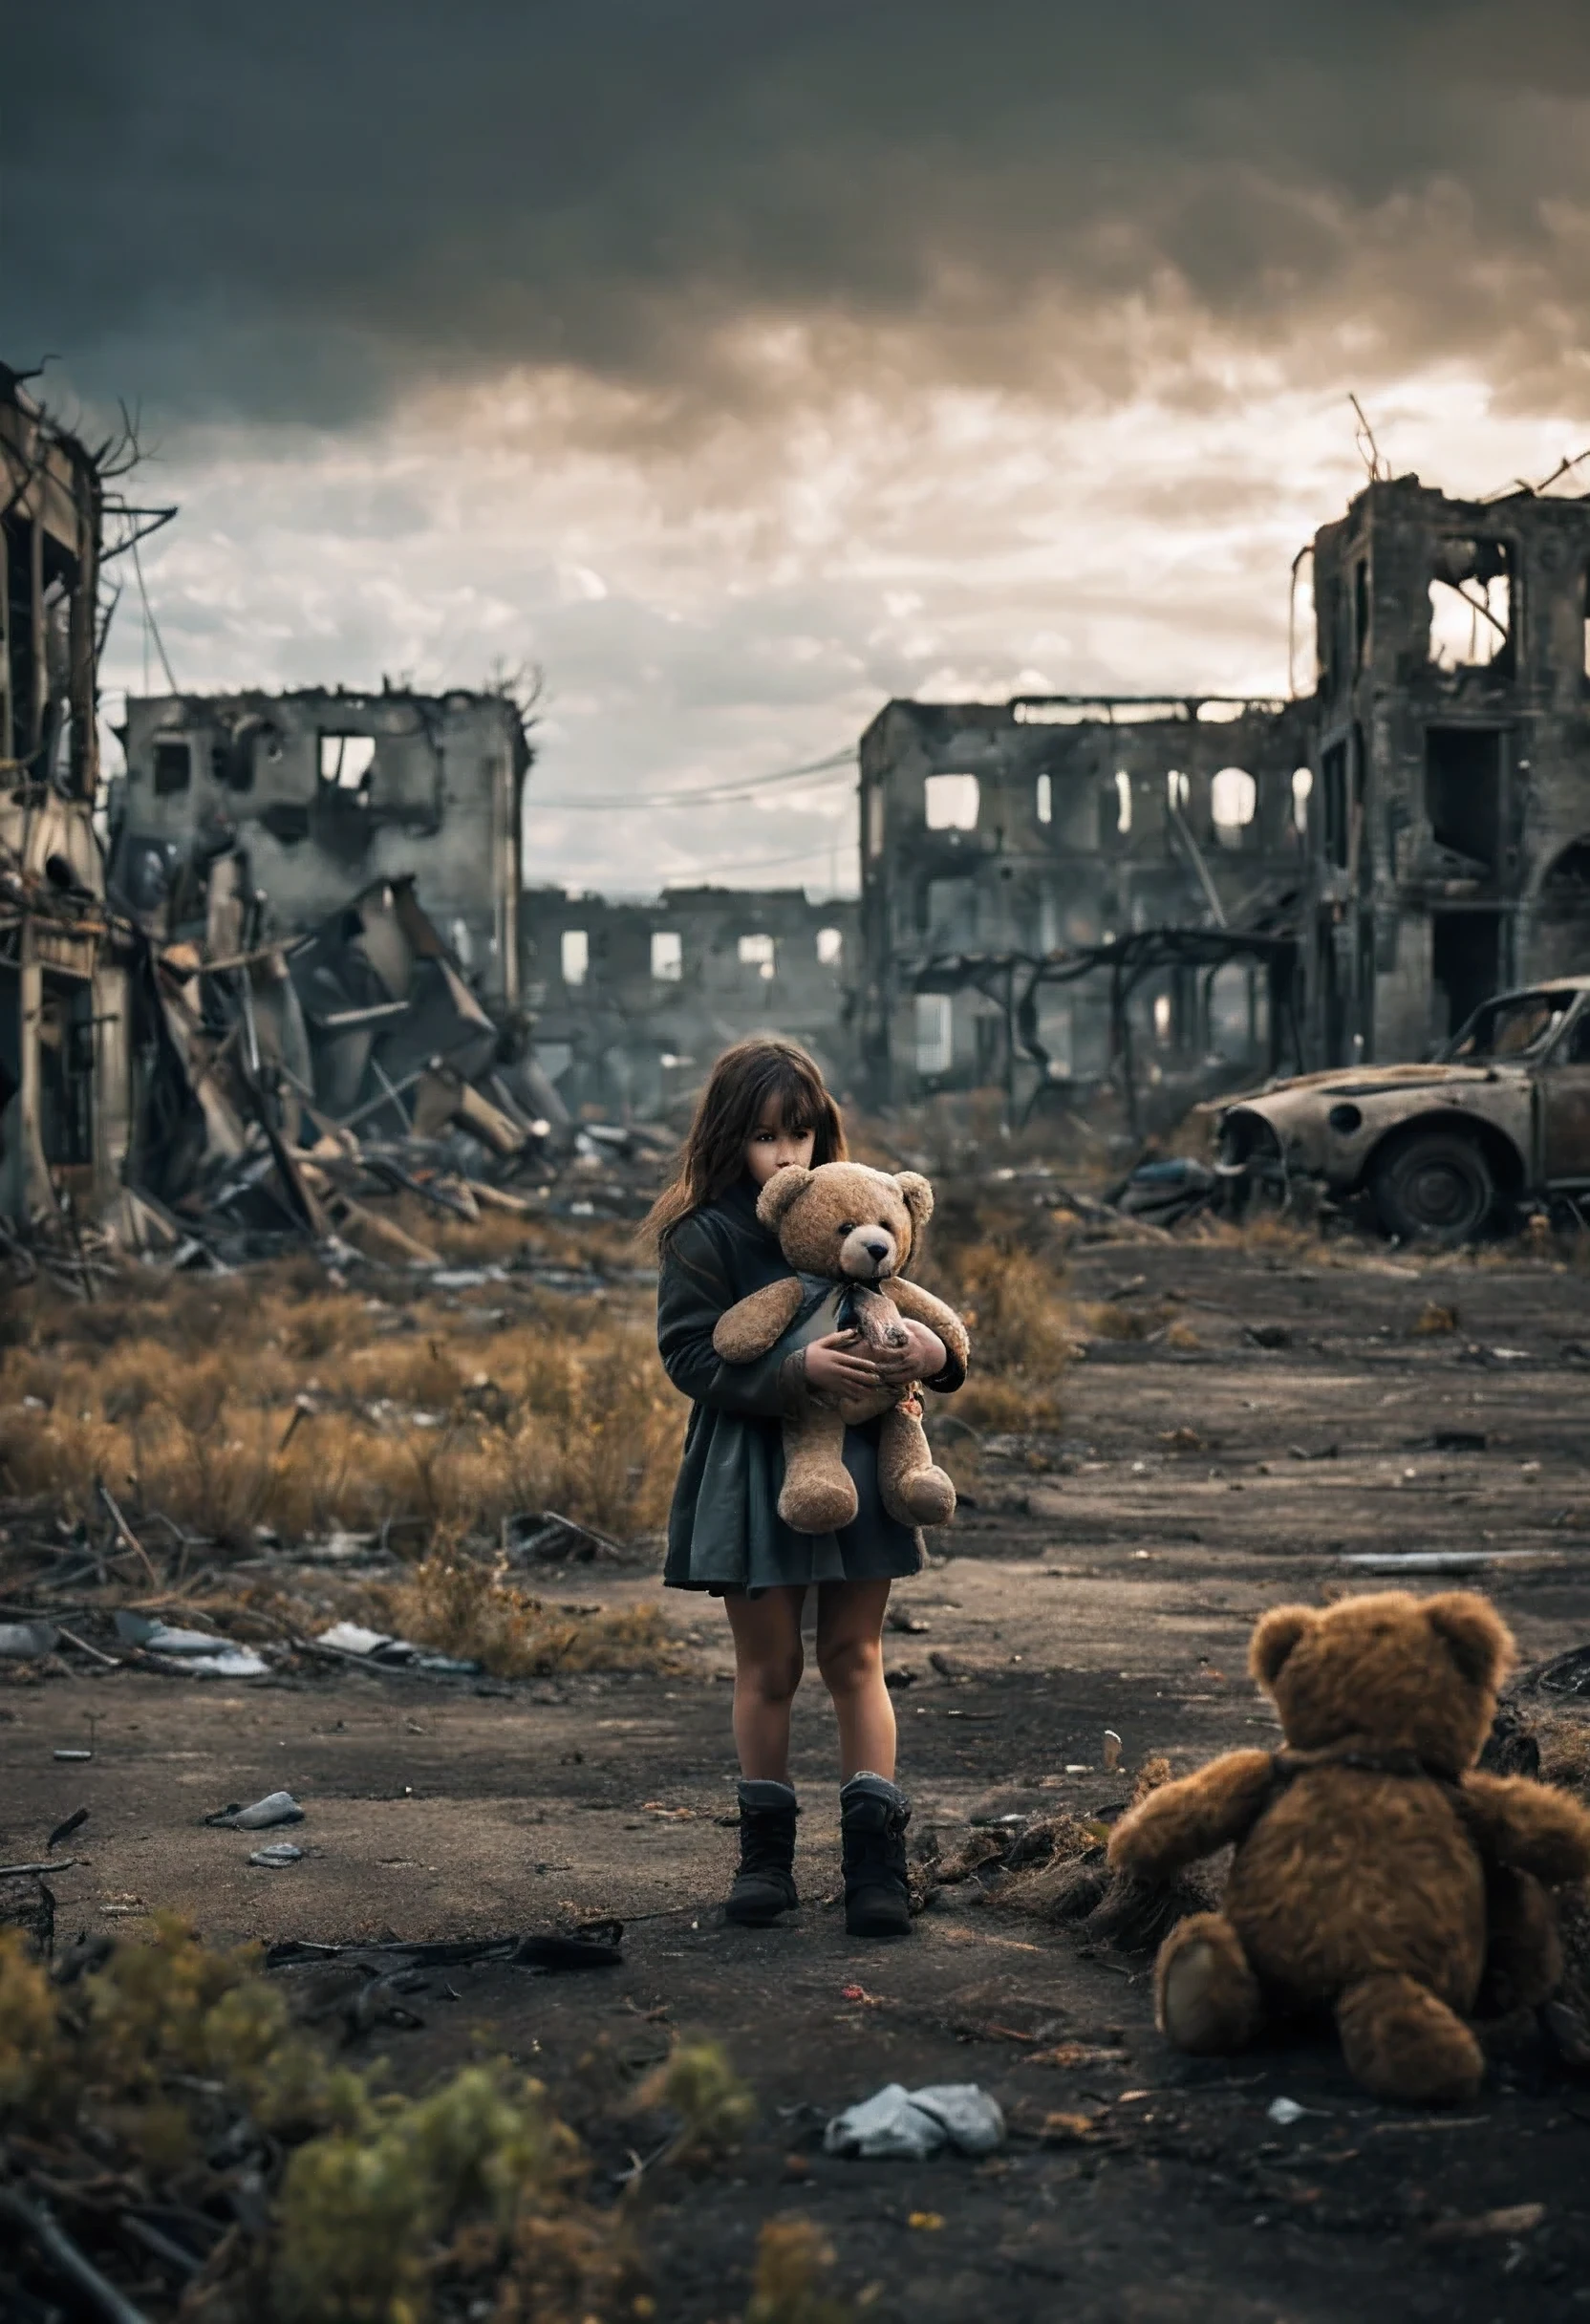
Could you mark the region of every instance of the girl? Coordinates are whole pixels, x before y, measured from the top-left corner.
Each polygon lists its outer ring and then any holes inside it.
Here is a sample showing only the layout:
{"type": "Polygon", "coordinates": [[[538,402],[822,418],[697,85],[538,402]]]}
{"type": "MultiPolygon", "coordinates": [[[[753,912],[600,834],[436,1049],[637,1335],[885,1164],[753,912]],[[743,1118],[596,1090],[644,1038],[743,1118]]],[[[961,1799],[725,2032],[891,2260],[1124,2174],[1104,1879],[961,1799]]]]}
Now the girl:
{"type": "Polygon", "coordinates": [[[798,1903],[792,1869],[797,1808],[788,1764],[792,1701],[803,1672],[801,1616],[806,1589],[818,1589],[817,1662],[838,1718],[843,1784],[841,1800],[847,1929],[857,1936],[900,1936],[910,1930],[904,1838],[910,1804],[894,1784],[895,1721],[882,1668],[881,1633],[892,1578],[920,1570],[921,1536],[886,1515],[878,1493],[875,1423],[847,1430],[844,1455],[860,1498],[856,1520],[836,1535],[797,1535],[777,1517],[783,1475],[781,1418],[798,1387],[833,1396],[918,1382],[944,1392],[960,1387],[965,1371],[926,1325],[906,1322],[907,1345],[885,1353],[864,1352],[853,1333],[810,1337],[817,1324],[797,1323],[766,1356],[742,1366],[721,1362],[711,1345],[718,1318],[736,1302],[790,1272],[775,1236],[756,1216],[759,1190],[786,1163],[812,1167],[847,1156],[842,1119],[813,1060],[794,1043],[759,1036],[720,1056],[698,1108],[675,1177],[646,1221],[659,1247],[658,1344],[671,1382],[694,1403],[670,1518],[664,1584],[722,1596],[735,1645],[734,1731],[740,1763],[741,1861],[725,1911],[738,1924],[764,1926],[798,1903]]]}

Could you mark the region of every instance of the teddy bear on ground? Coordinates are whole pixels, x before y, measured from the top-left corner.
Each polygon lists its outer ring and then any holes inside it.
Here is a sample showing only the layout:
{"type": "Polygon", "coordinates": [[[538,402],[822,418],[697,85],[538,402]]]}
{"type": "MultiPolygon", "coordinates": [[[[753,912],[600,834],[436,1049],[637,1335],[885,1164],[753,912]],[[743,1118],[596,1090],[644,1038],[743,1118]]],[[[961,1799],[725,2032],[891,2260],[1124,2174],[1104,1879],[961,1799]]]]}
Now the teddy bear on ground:
{"type": "MultiPolygon", "coordinates": [[[[902,1345],[901,1315],[928,1324],[960,1365],[965,1363],[969,1340],[960,1319],[943,1302],[900,1277],[934,1206],[929,1181],[913,1171],[893,1175],[849,1161],[816,1166],[786,1165],[770,1176],[758,1198],[758,1218],[776,1233],[793,1273],[739,1302],[719,1319],[712,1343],[727,1363],[745,1363],[764,1354],[799,1321],[806,1340],[852,1328],[868,1345],[902,1345]]],[[[949,1476],[933,1462],[914,1390],[884,1389],[868,1398],[834,1406],[803,1389],[784,1425],[785,1470],[778,1515],[797,1533],[825,1534],[853,1522],[859,1500],[843,1457],[845,1428],[882,1417],[877,1459],[880,1495],[888,1513],[909,1525],[943,1525],[955,1512],[955,1489],[949,1476]]]]}
{"type": "Polygon", "coordinates": [[[1533,1780],[1474,1772],[1494,1715],[1497,1685],[1514,1659],[1513,1637],[1486,1599],[1461,1590],[1421,1599],[1404,1591],[1350,1598],[1323,1609],[1281,1605],[1258,1622],[1250,1647],[1250,1671],[1279,1710],[1286,1748],[1235,1753],[1153,1792],[1115,1828],[1108,1858],[1116,1869],[1156,1883],[1231,1841],[1236,1846],[1220,1910],[1188,1917],[1167,1936],[1156,1961],[1157,2018],[1171,2042],[1191,2053],[1232,2053],[1253,2042],[1267,2025],[1331,2012],[1352,2074],[1378,2098],[1418,2103],[1467,2102],[1480,2087],[1483,2053],[1467,2020],[1479,2005],[1493,2013],[1544,2001],[1562,1973],[1555,1910],[1546,1888],[1580,1882],[1590,1870],[1590,1816],[1572,1798],[1533,1780]]]}

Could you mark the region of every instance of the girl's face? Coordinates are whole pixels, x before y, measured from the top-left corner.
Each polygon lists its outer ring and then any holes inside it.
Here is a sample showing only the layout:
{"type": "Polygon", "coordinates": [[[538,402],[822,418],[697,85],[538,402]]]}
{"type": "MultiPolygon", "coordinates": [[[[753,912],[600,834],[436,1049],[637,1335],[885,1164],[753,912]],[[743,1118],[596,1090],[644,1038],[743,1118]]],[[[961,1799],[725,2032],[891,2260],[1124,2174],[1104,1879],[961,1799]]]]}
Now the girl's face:
{"type": "Polygon", "coordinates": [[[789,1164],[810,1167],[816,1135],[812,1129],[797,1133],[784,1130],[778,1099],[770,1099],[750,1137],[745,1155],[745,1168],[758,1188],[765,1184],[778,1170],[789,1164]]]}

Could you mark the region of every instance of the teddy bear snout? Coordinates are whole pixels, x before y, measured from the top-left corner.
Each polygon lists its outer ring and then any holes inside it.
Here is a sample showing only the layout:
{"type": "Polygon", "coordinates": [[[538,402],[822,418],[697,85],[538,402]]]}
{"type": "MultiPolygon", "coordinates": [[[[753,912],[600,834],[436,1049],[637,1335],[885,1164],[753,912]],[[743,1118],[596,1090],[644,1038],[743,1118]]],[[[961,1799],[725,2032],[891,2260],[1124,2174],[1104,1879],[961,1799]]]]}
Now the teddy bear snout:
{"type": "Polygon", "coordinates": [[[841,1256],[844,1272],[853,1278],[868,1280],[881,1280],[893,1272],[897,1257],[896,1245],[892,1237],[885,1229],[871,1227],[855,1229],[845,1242],[841,1256]]]}

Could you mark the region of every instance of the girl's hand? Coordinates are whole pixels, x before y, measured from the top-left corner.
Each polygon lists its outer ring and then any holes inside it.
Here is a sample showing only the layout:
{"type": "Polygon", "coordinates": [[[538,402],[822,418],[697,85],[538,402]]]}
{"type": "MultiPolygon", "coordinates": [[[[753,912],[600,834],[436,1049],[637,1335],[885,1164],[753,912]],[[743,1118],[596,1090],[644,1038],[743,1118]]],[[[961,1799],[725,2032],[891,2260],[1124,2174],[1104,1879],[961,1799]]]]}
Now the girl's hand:
{"type": "Polygon", "coordinates": [[[907,1336],[903,1345],[878,1349],[875,1357],[878,1375],[885,1387],[902,1389],[916,1381],[935,1378],[947,1364],[947,1350],[938,1336],[919,1321],[901,1318],[900,1327],[907,1336]]]}
{"type": "Polygon", "coordinates": [[[811,1390],[842,1400],[874,1395],[880,1385],[880,1369],[870,1355],[858,1354],[859,1335],[851,1331],[840,1331],[813,1341],[806,1348],[806,1380],[811,1390]]]}

